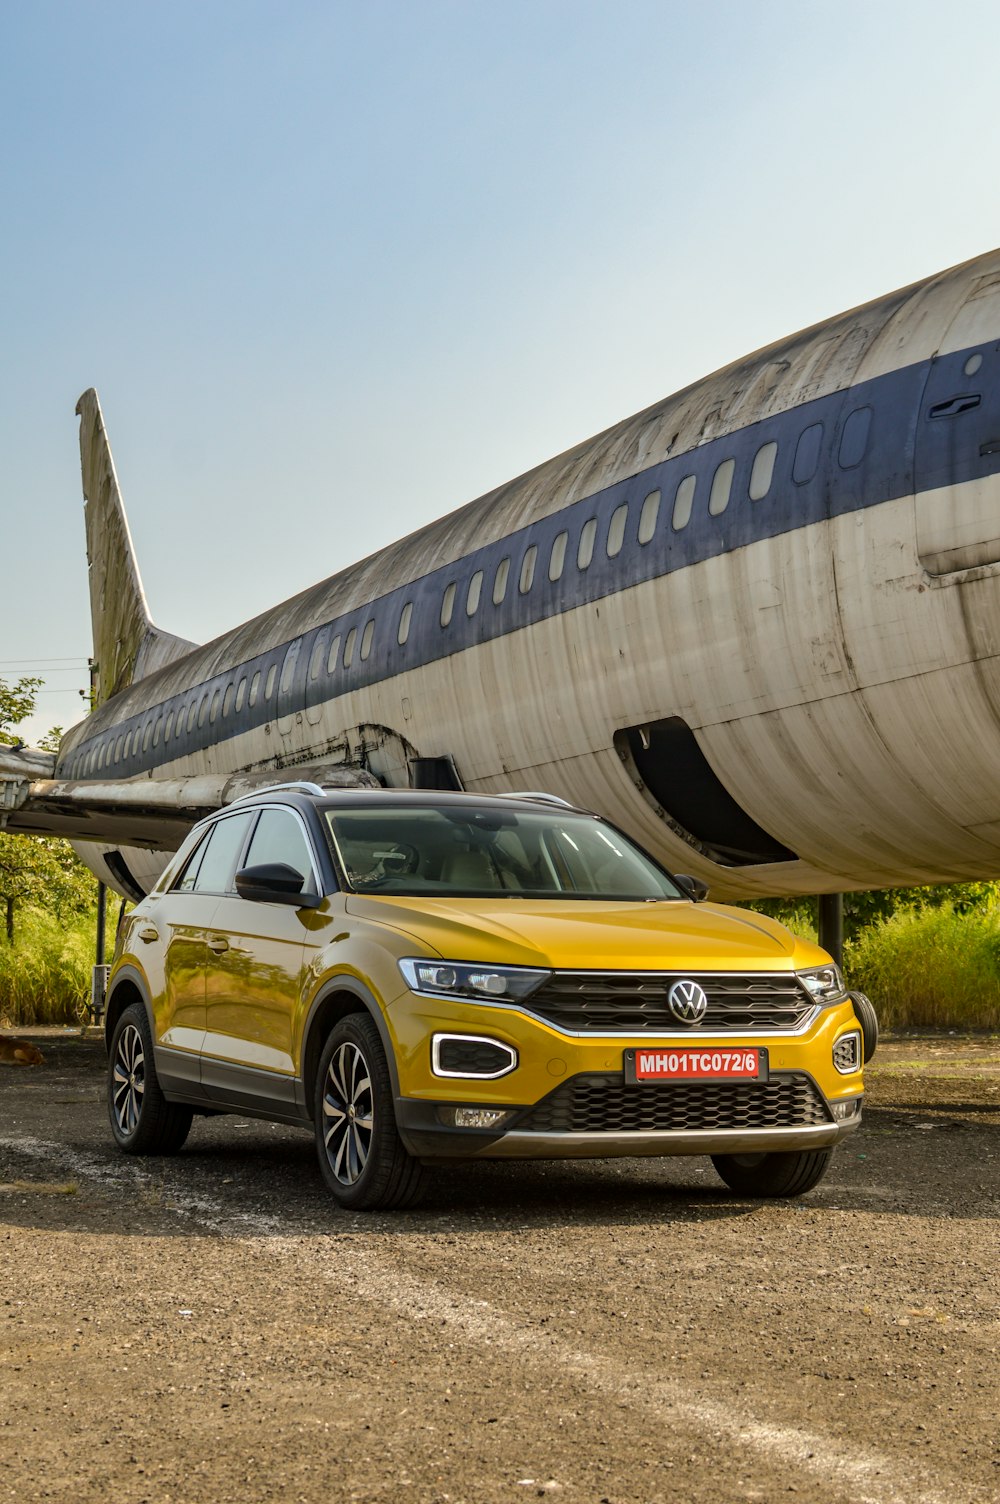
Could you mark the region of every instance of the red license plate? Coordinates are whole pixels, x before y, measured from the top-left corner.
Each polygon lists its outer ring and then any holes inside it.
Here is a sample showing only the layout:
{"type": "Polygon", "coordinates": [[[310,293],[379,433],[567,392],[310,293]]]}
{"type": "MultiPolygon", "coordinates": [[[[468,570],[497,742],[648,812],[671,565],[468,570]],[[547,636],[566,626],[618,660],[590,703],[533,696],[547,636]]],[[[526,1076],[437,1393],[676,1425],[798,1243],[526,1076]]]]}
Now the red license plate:
{"type": "Polygon", "coordinates": [[[626,1050],[624,1062],[626,1080],[631,1084],[666,1081],[699,1080],[767,1080],[767,1052],[763,1049],[708,1046],[703,1048],[689,1048],[651,1047],[626,1050]]]}

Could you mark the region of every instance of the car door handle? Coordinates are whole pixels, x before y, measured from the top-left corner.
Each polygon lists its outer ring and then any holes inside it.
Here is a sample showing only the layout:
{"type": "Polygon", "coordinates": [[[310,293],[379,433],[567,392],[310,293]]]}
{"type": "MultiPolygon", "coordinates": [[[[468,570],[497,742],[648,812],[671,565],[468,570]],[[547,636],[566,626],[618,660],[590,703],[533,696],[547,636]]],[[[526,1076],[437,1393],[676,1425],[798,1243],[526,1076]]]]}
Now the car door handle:
{"type": "Polygon", "coordinates": [[[155,926],[151,925],[144,925],[138,931],[138,937],[143,941],[147,943],[155,941],[159,939],[159,933],[155,926]]]}
{"type": "Polygon", "coordinates": [[[209,948],[216,954],[221,954],[229,949],[229,942],[225,937],[216,935],[209,938],[207,942],[209,948]]]}

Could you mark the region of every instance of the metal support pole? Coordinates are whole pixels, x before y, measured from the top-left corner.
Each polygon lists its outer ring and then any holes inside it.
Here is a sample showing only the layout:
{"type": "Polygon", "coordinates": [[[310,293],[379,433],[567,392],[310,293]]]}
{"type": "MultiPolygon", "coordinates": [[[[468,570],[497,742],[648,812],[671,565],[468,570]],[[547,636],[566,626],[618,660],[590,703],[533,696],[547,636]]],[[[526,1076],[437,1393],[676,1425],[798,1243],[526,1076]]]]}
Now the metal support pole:
{"type": "Polygon", "coordinates": [[[99,1022],[103,1015],[109,967],[105,964],[107,891],[104,882],[98,882],[97,905],[96,959],[92,975],[91,1011],[95,1022],[99,1022]]]}
{"type": "Polygon", "coordinates": [[[843,963],[843,894],[838,893],[820,895],[818,901],[818,935],[819,945],[828,952],[840,967],[843,963]]]}

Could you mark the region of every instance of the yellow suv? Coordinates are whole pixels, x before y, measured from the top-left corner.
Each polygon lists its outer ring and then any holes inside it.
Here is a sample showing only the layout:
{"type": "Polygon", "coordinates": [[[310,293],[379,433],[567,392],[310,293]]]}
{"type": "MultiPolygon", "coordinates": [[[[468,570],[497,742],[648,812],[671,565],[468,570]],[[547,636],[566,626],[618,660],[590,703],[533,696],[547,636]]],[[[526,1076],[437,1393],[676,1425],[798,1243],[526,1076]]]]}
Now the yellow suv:
{"type": "Polygon", "coordinates": [[[240,800],[194,828],[154,889],[122,925],[108,989],[109,1111],[114,1138],[126,1153],[170,1153],[180,1149],[198,1112],[250,1114],[312,1129],[324,1178],[338,1203],[352,1208],[412,1205],[435,1160],[708,1154],[728,1186],[750,1196],[793,1196],[813,1187],[827,1168],[835,1142],[860,1124],[864,1061],[874,1047],[876,1019],[867,998],[847,992],[829,955],[758,914],[703,902],[705,888],[692,878],[674,877],[606,821],[549,797],[326,788],[300,783],[240,800]]]}

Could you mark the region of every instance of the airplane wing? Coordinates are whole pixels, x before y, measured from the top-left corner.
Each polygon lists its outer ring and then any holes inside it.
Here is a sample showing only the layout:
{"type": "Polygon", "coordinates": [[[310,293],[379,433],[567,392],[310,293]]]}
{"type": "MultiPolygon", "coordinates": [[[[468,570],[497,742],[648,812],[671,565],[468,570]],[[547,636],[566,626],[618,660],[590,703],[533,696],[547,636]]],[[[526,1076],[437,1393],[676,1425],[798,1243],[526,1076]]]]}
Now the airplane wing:
{"type": "Polygon", "coordinates": [[[55,757],[33,749],[0,749],[0,827],[15,833],[55,836],[72,840],[164,851],[176,850],[193,824],[208,814],[262,788],[292,782],[308,782],[327,787],[379,787],[377,780],[364,770],[336,765],[312,765],[253,773],[192,775],[166,779],[137,778],[129,780],[65,780],[54,777],[55,757]]]}

